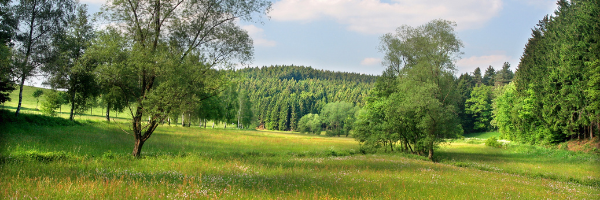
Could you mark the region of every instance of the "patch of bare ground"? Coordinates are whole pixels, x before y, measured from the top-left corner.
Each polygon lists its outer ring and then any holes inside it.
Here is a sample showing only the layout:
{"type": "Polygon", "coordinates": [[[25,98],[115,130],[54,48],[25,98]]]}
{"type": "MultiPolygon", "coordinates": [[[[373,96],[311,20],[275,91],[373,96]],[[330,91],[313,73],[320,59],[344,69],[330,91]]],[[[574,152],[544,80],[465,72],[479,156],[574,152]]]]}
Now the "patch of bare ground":
{"type": "Polygon", "coordinates": [[[569,141],[560,145],[559,148],[564,148],[563,145],[567,145],[567,149],[571,151],[579,152],[594,153],[600,153],[600,139],[599,137],[595,137],[591,139],[585,139],[575,140],[569,141]]]}

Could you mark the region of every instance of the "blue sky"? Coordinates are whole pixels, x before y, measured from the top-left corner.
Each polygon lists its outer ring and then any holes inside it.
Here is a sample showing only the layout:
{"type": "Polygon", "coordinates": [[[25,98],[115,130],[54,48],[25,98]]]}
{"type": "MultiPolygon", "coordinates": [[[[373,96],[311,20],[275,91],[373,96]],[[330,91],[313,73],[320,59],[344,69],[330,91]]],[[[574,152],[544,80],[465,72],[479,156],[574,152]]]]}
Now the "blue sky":
{"type": "MultiPolygon", "coordinates": [[[[378,49],[380,36],[392,32],[398,27],[404,24],[418,26],[434,19],[446,19],[457,22],[457,34],[464,44],[463,54],[457,63],[458,73],[471,72],[477,67],[486,68],[491,65],[498,70],[504,62],[510,62],[513,70],[517,67],[520,56],[535,24],[547,14],[551,14],[556,7],[556,0],[457,0],[453,1],[443,0],[273,0],[273,9],[261,23],[239,22],[242,27],[247,30],[254,41],[255,53],[251,66],[288,65],[302,65],[320,69],[380,75],[384,68],[381,63],[383,55],[378,49]]],[[[96,12],[105,0],[83,0],[80,2],[88,4],[91,12],[96,12]]]]}

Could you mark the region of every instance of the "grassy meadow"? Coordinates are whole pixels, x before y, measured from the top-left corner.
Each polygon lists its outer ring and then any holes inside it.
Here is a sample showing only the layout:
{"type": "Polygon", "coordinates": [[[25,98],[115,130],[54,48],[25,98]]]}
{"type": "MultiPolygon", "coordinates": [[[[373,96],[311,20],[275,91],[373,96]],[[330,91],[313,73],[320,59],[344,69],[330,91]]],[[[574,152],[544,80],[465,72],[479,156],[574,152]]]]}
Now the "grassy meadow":
{"type": "MultiPolygon", "coordinates": [[[[542,150],[554,154],[547,156],[528,154],[516,147],[499,149],[458,141],[444,145],[437,151],[442,162],[434,163],[418,157],[395,153],[385,153],[366,155],[358,153],[359,144],[351,138],[326,137],[293,133],[283,133],[267,131],[210,129],[161,126],[144,146],[142,159],[134,159],[129,155],[133,146],[133,137],[125,132],[127,124],[86,121],[67,126],[44,126],[15,123],[3,123],[0,150],[2,157],[0,167],[1,181],[0,197],[12,199],[21,198],[109,199],[124,198],[176,198],[273,199],[277,198],[294,199],[449,199],[479,199],[502,198],[537,199],[600,199],[600,189],[597,184],[599,156],[590,154],[564,153],[558,150],[542,150]],[[561,156],[567,156],[567,160],[561,161],[561,156]]],[[[530,151],[541,153],[534,149],[530,151]]]]}
{"type": "MultiPolygon", "coordinates": [[[[408,199],[600,199],[600,155],[508,143],[501,148],[494,148],[483,145],[485,138],[498,135],[494,133],[469,135],[464,139],[449,141],[436,150],[437,164],[422,157],[397,153],[360,154],[359,145],[353,138],[339,137],[328,137],[287,132],[188,127],[160,126],[144,146],[141,160],[130,157],[134,140],[129,130],[129,122],[103,122],[102,113],[81,116],[75,123],[64,119],[68,109],[63,108],[62,118],[43,117],[34,112],[35,101],[26,92],[24,106],[27,111],[18,119],[7,117],[15,111],[11,108],[15,101],[6,103],[7,111],[0,111],[0,195],[0,199],[130,199],[134,198],[153,199],[408,199]]],[[[26,88],[31,94],[34,89],[26,88]]]]}

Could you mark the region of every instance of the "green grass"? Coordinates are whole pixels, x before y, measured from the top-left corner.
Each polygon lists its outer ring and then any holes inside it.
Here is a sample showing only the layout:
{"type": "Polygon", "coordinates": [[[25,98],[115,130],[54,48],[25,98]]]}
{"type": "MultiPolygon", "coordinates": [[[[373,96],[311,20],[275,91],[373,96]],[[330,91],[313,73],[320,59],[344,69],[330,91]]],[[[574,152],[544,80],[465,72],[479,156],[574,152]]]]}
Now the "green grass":
{"type": "MultiPolygon", "coordinates": [[[[39,99],[39,103],[36,103],[37,99],[33,97],[34,90],[41,89],[46,93],[51,89],[40,88],[29,86],[24,86],[21,113],[28,114],[41,114],[40,107],[45,97],[42,95],[39,99]]],[[[97,121],[105,120],[105,108],[99,107],[95,107],[90,109],[83,113],[77,114],[74,119],[85,120],[99,120],[97,121]]],[[[0,107],[15,112],[18,106],[19,96],[19,89],[17,85],[17,89],[13,91],[10,95],[11,101],[5,103],[0,107]]],[[[111,120],[114,119],[118,121],[125,121],[131,118],[130,114],[126,111],[118,113],[111,111],[111,120]]],[[[70,114],[70,104],[68,105],[63,105],[57,111],[58,116],[64,118],[68,118],[70,114]]]]}
{"type": "Polygon", "coordinates": [[[596,154],[591,154],[555,149],[550,149],[542,147],[520,144],[505,144],[503,148],[495,148],[487,146],[483,144],[476,144],[465,142],[455,142],[444,145],[437,151],[438,157],[442,163],[451,164],[457,166],[473,168],[491,172],[506,173],[535,178],[544,178],[568,182],[572,182],[595,187],[600,187],[600,155],[596,154]]]}
{"type": "Polygon", "coordinates": [[[209,199],[388,199],[490,199],[503,198],[526,199],[599,199],[600,187],[549,176],[565,177],[584,181],[588,177],[598,181],[598,170],[589,167],[598,163],[598,157],[590,154],[571,154],[560,151],[517,146],[512,149],[499,149],[459,142],[444,146],[437,151],[442,163],[436,163],[399,154],[380,154],[368,155],[356,154],[359,146],[353,139],[278,132],[191,128],[161,126],[144,146],[141,160],[129,157],[133,146],[133,136],[124,132],[129,129],[126,124],[87,121],[68,126],[24,125],[20,123],[0,123],[0,186],[0,196],[7,199],[28,198],[53,199],[134,199],[194,198],[209,199]],[[546,172],[548,176],[534,176],[539,172],[546,172]],[[567,160],[556,163],[554,159],[565,158],[567,160]]]}
{"type": "Polygon", "coordinates": [[[500,135],[500,133],[496,131],[497,132],[487,132],[475,133],[465,134],[464,137],[467,138],[474,138],[483,139],[487,139],[491,137],[499,137],[500,135]]]}

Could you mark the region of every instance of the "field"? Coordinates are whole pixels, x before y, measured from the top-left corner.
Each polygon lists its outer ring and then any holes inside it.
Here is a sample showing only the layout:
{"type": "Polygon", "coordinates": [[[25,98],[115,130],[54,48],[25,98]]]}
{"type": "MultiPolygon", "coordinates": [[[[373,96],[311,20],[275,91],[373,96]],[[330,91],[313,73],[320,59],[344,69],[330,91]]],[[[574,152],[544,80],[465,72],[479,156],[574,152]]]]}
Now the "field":
{"type": "Polygon", "coordinates": [[[127,130],[126,124],[84,121],[68,126],[26,126],[20,122],[3,124],[0,149],[2,153],[0,196],[11,199],[22,198],[112,199],[119,198],[176,198],[275,199],[325,199],[330,198],[353,199],[357,198],[378,199],[448,199],[524,198],[529,199],[600,199],[600,189],[598,185],[600,160],[597,155],[585,154],[523,146],[516,146],[498,149],[471,142],[457,141],[444,145],[438,151],[441,163],[434,163],[415,156],[396,153],[360,154],[357,142],[350,138],[334,138],[292,133],[283,133],[262,131],[191,128],[161,126],[143,148],[143,159],[132,159],[129,155],[133,145],[133,137],[122,130],[127,130]]]}
{"type": "Polygon", "coordinates": [[[18,119],[7,120],[14,110],[11,101],[4,106],[11,111],[0,111],[0,178],[0,198],[5,199],[35,198],[84,199],[128,199],[132,198],[153,199],[215,199],[464,199],[600,199],[600,155],[580,153],[563,150],[507,143],[503,148],[488,147],[483,144],[485,138],[498,135],[493,133],[467,135],[465,139],[449,141],[436,150],[437,164],[422,157],[398,153],[360,154],[359,144],[351,138],[318,136],[287,132],[188,127],[160,126],[152,137],[144,146],[141,160],[130,157],[134,141],[127,123],[117,121],[109,123],[103,121],[101,108],[93,115],[81,115],[75,123],[64,119],[67,112],[63,106],[63,118],[54,118],[37,115],[34,100],[26,95],[24,106],[27,112],[18,119]]]}

